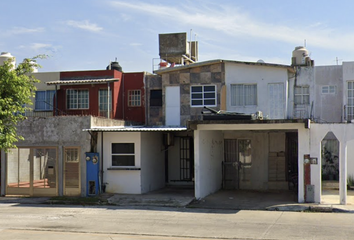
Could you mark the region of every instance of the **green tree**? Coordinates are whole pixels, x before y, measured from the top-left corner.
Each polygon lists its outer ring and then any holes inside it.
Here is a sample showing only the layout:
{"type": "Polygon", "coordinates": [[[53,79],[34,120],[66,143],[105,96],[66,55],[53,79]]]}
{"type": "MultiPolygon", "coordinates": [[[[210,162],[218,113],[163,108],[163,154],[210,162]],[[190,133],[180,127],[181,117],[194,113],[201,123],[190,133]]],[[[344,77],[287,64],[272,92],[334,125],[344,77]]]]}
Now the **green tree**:
{"type": "Polygon", "coordinates": [[[36,62],[36,60],[39,56],[31,59],[26,59],[15,67],[13,64],[13,59],[5,61],[3,65],[0,66],[0,149],[7,151],[11,148],[16,147],[15,143],[25,138],[17,134],[17,124],[26,118],[24,115],[28,105],[33,105],[31,97],[34,97],[36,88],[34,83],[40,82],[31,74],[35,68],[40,67],[36,62]]]}

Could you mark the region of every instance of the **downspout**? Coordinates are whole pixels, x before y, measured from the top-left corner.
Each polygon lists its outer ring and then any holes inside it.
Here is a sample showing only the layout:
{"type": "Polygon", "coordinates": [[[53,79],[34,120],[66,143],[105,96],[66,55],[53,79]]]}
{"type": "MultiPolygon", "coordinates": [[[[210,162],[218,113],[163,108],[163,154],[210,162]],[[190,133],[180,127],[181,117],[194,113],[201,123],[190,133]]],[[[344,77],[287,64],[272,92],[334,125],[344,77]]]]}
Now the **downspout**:
{"type": "Polygon", "coordinates": [[[101,181],[100,192],[103,193],[104,193],[106,188],[105,183],[103,183],[103,172],[104,174],[103,167],[104,167],[103,160],[104,159],[103,156],[104,156],[103,151],[104,153],[103,148],[103,132],[101,132],[101,159],[100,163],[101,167],[100,165],[101,171],[101,175],[100,173],[101,181]]]}
{"type": "Polygon", "coordinates": [[[110,116],[110,100],[109,102],[110,98],[110,84],[111,83],[107,82],[107,117],[109,120],[110,116]]]}

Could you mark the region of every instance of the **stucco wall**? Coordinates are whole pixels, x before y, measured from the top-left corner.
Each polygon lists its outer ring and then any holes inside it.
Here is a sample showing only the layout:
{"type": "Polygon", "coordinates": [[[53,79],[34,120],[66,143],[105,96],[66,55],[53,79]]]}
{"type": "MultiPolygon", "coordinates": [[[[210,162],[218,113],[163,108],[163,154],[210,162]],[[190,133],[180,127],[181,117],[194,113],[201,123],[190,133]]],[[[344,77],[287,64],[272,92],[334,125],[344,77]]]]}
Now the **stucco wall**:
{"type": "Polygon", "coordinates": [[[225,83],[227,90],[227,111],[237,112],[249,114],[256,113],[256,111],[262,111],[264,116],[270,116],[271,110],[270,111],[268,92],[268,83],[284,83],[284,101],[283,105],[284,115],[284,119],[286,116],[287,106],[286,102],[287,100],[287,96],[288,70],[283,67],[275,67],[240,64],[227,62],[225,64],[225,83]],[[257,106],[231,106],[231,84],[257,84],[257,106]]]}
{"type": "Polygon", "coordinates": [[[103,152],[101,149],[101,137],[99,137],[98,142],[99,147],[98,150],[103,156],[103,163],[104,169],[103,182],[106,183],[106,192],[111,193],[142,194],[141,177],[141,171],[139,168],[141,168],[141,132],[103,132],[103,152]],[[136,170],[125,170],[124,167],[112,167],[112,163],[111,152],[112,143],[134,143],[135,157],[135,166],[130,168],[137,168],[136,170]]]}
{"type": "Polygon", "coordinates": [[[223,150],[223,135],[221,131],[201,131],[198,130],[194,131],[195,137],[194,141],[195,149],[195,197],[198,199],[205,197],[212,193],[216,192],[218,190],[222,187],[222,172],[223,150]]]}
{"type": "Polygon", "coordinates": [[[142,193],[144,193],[155,190],[161,188],[165,187],[165,173],[164,150],[163,152],[164,147],[162,143],[163,137],[162,132],[142,132],[141,135],[141,157],[142,155],[141,164],[141,177],[142,193]]]}

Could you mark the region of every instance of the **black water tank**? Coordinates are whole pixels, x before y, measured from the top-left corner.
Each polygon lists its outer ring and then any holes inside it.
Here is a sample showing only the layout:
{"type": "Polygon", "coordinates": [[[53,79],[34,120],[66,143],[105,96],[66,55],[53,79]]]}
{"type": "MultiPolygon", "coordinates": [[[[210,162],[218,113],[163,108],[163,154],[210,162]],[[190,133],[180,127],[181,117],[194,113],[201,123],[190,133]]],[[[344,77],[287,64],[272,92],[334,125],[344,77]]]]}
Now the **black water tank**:
{"type": "Polygon", "coordinates": [[[122,68],[119,64],[119,63],[115,61],[116,62],[111,62],[110,66],[106,66],[108,67],[105,69],[110,70],[108,69],[116,70],[122,72],[122,68]]]}

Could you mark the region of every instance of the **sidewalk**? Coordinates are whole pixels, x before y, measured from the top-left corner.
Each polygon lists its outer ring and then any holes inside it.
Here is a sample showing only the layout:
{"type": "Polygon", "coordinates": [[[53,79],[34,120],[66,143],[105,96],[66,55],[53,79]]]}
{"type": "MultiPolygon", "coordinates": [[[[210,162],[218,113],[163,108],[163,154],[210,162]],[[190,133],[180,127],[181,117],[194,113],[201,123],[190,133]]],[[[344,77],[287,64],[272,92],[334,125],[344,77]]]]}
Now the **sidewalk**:
{"type": "Polygon", "coordinates": [[[296,195],[292,192],[285,191],[281,192],[234,191],[219,191],[200,200],[194,200],[194,191],[191,189],[163,189],[146,194],[139,195],[125,194],[103,194],[99,197],[88,198],[82,197],[56,197],[52,198],[44,197],[0,197],[0,204],[4,203],[25,204],[55,204],[78,205],[105,205],[127,207],[129,206],[134,207],[166,207],[189,208],[212,209],[235,210],[257,210],[280,211],[294,211],[299,212],[303,211],[326,212],[341,212],[354,213],[354,204],[349,201],[353,201],[353,196],[348,197],[348,205],[340,205],[338,195],[329,195],[333,193],[331,191],[322,197],[322,204],[312,203],[296,203],[296,195]]]}

